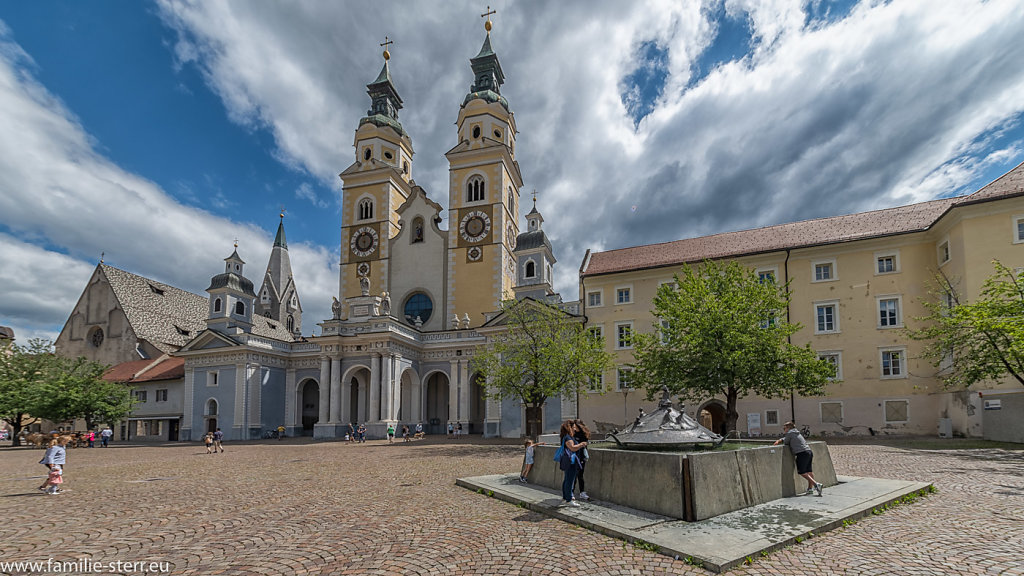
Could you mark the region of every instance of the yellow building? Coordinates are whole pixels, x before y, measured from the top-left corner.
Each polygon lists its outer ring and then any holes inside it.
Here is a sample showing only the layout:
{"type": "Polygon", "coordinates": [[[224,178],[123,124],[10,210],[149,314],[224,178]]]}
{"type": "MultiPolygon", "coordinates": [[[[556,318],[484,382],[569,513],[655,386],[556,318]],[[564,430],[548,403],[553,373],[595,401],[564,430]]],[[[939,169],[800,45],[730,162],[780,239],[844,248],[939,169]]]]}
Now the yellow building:
{"type": "MultiPolygon", "coordinates": [[[[904,328],[927,313],[921,302],[929,298],[929,285],[938,272],[952,279],[968,302],[978,297],[983,281],[994,273],[991,261],[997,259],[1010,268],[1024,267],[1024,163],[973,194],[888,209],[588,254],[580,269],[580,293],[583,311],[590,327],[601,332],[619,367],[603,376],[606,395],[590,394],[580,402],[581,419],[614,426],[631,420],[640,406],[647,406],[640,391],[628,392],[628,365],[633,359],[626,337],[629,331],[653,330],[652,300],[659,285],[670,281],[682,265],[709,259],[733,259],[791,285],[790,321],[804,326],[792,339],[796,345],[808,344],[835,363],[838,375],[823,397],[780,399],[747,398],[739,400],[737,429],[750,434],[781,435],[781,424],[791,419],[819,434],[981,434],[981,405],[977,391],[945,391],[935,367],[921,357],[922,343],[910,340],[904,328]]],[[[710,419],[718,432],[725,416],[723,400],[711,398],[686,410],[693,415],[710,419]]],[[[1015,383],[991,383],[993,390],[1017,387],[1015,383]]]]}

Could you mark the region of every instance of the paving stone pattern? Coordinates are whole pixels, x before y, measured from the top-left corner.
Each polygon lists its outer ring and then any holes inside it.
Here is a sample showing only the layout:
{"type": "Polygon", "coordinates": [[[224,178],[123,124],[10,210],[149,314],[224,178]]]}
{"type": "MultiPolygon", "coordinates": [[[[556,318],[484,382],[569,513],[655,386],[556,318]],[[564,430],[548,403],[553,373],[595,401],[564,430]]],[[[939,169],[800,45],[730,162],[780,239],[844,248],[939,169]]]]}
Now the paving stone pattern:
{"type": "MultiPolygon", "coordinates": [[[[563,575],[710,574],[698,568],[455,486],[455,478],[516,471],[522,460],[522,446],[500,441],[440,439],[390,445],[380,440],[362,445],[292,441],[226,445],[226,453],[208,456],[200,445],[69,449],[66,494],[48,497],[35,490],[44,473],[39,450],[0,448],[0,561],[92,558],[96,562],[124,561],[171,562],[171,574],[498,574],[563,575]]],[[[1024,574],[1024,452],[999,450],[922,451],[863,445],[838,445],[831,448],[838,474],[932,481],[941,491],[913,505],[900,507],[756,560],[731,574],[1024,574]]]]}

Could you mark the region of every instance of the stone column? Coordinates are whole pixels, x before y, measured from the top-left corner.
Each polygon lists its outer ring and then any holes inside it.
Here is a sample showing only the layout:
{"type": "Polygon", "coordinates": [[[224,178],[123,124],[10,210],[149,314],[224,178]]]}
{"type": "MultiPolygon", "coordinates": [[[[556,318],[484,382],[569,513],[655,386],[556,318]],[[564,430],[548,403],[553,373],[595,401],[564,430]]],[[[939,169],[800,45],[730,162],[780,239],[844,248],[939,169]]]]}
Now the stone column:
{"type": "Polygon", "coordinates": [[[366,419],[370,422],[379,422],[381,417],[380,404],[381,380],[381,355],[374,352],[371,356],[371,376],[369,386],[369,412],[366,419]]]}
{"type": "Polygon", "coordinates": [[[301,407],[301,400],[297,398],[297,394],[296,369],[290,367],[286,369],[285,396],[285,426],[288,428],[293,428],[298,425],[299,419],[299,410],[301,407]]]}
{"type": "Polygon", "coordinates": [[[329,421],[329,392],[330,370],[330,359],[326,356],[322,356],[321,361],[319,385],[318,426],[326,426],[329,421]]]}
{"type": "MultiPolygon", "coordinates": [[[[501,436],[501,401],[497,398],[488,396],[485,409],[485,435],[494,436],[501,436]]],[[[490,389],[491,383],[491,378],[487,377],[487,388],[490,389]]]]}
{"type": "Polygon", "coordinates": [[[330,399],[329,422],[337,425],[340,421],[341,399],[340,387],[341,383],[341,358],[332,358],[331,363],[330,392],[330,399]]]}
{"type": "MultiPolygon", "coordinates": [[[[392,377],[393,382],[392,387],[393,392],[392,413],[397,421],[401,409],[403,400],[402,389],[402,380],[403,374],[402,357],[399,353],[394,355],[394,365],[392,377]]],[[[406,422],[410,421],[412,414],[402,414],[403,418],[406,422]]]]}
{"type": "Polygon", "coordinates": [[[384,353],[381,358],[381,395],[380,400],[382,420],[390,421],[394,419],[394,414],[392,413],[393,383],[392,368],[393,356],[389,353],[384,353]]]}
{"type": "Polygon", "coordinates": [[[249,380],[248,417],[248,429],[262,429],[261,412],[262,389],[263,375],[262,366],[258,363],[251,363],[249,366],[250,370],[248,376],[249,380]]]}
{"type": "Polygon", "coordinates": [[[194,440],[191,436],[195,406],[194,399],[194,366],[190,366],[186,360],[186,369],[184,379],[183,418],[181,431],[179,437],[183,440],[194,440]]]}
{"type": "Polygon", "coordinates": [[[449,385],[448,420],[453,423],[461,419],[461,417],[458,411],[459,407],[459,365],[458,360],[450,360],[449,385]]]}
{"type": "MultiPolygon", "coordinates": [[[[351,420],[351,408],[350,404],[351,392],[351,388],[350,379],[340,381],[339,396],[339,411],[338,418],[343,430],[342,435],[348,430],[346,426],[351,420]]],[[[345,367],[343,363],[341,372],[344,372],[345,367]]]]}
{"type": "MultiPolygon", "coordinates": [[[[247,386],[247,363],[244,362],[235,364],[235,371],[234,408],[232,412],[232,427],[234,431],[233,439],[247,439],[245,428],[245,423],[246,417],[245,410],[246,398],[245,394],[247,386]]],[[[218,426],[221,423],[222,415],[218,413],[218,426]]]]}
{"type": "Polygon", "coordinates": [[[463,432],[468,434],[468,421],[471,414],[470,409],[471,383],[469,379],[468,368],[468,360],[464,359],[459,361],[460,386],[459,387],[459,419],[463,421],[464,425],[463,432]]]}

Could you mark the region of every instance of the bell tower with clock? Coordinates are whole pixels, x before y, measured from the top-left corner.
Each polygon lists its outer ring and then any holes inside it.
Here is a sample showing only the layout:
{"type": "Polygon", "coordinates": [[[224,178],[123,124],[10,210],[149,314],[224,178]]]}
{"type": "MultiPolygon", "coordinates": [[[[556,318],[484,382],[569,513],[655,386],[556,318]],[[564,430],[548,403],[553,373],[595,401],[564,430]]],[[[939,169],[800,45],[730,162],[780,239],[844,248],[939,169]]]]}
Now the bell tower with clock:
{"type": "Polygon", "coordinates": [[[503,299],[512,298],[516,271],[513,251],[519,230],[517,217],[522,177],[515,156],[516,121],[507,101],[499,92],[505,78],[498,59],[491,46],[489,11],[485,27],[487,35],[479,53],[470,60],[475,79],[459,111],[457,122],[458,144],[445,154],[450,166],[447,315],[469,316],[471,328],[484,323],[484,313],[498,310],[503,299]]]}
{"type": "Polygon", "coordinates": [[[355,162],[340,174],[343,184],[341,256],[339,278],[339,300],[360,294],[360,278],[366,276],[374,293],[388,290],[389,266],[389,241],[399,232],[399,218],[396,210],[411,194],[413,150],[411,140],[398,120],[398,112],[403,105],[392,80],[389,67],[390,54],[388,48],[392,41],[386,38],[383,47],[384,64],[377,78],[366,87],[371,100],[371,108],[361,120],[355,134],[355,162]]]}

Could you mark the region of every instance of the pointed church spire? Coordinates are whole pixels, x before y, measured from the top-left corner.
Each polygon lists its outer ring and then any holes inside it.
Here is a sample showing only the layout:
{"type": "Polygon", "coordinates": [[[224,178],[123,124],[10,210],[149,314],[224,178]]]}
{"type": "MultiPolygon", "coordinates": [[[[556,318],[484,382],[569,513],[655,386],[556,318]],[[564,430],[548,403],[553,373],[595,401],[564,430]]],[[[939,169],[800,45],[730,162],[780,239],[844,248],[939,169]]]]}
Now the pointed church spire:
{"type": "MultiPolygon", "coordinates": [[[[500,87],[504,82],[504,75],[496,54],[491,47],[490,36],[492,25],[489,15],[497,13],[488,7],[488,11],[481,17],[486,17],[485,28],[487,32],[484,42],[478,54],[470,60],[474,75],[474,83],[470,88],[471,94],[493,92],[495,96],[500,97],[500,87]]],[[[479,94],[479,96],[488,99],[486,94],[479,94]]]]}
{"type": "Polygon", "coordinates": [[[281,247],[287,250],[287,246],[283,224],[284,212],[282,208],[280,215],[280,221],[275,240],[273,247],[281,247]]]}
{"type": "Polygon", "coordinates": [[[384,61],[383,67],[375,80],[367,86],[367,92],[371,99],[371,108],[367,113],[367,117],[363,120],[386,123],[395,127],[402,133],[401,126],[398,122],[398,112],[402,107],[402,100],[398,94],[391,77],[389,66],[390,54],[388,46],[394,42],[386,37],[385,42],[380,44],[385,49],[383,53],[384,61]]]}

